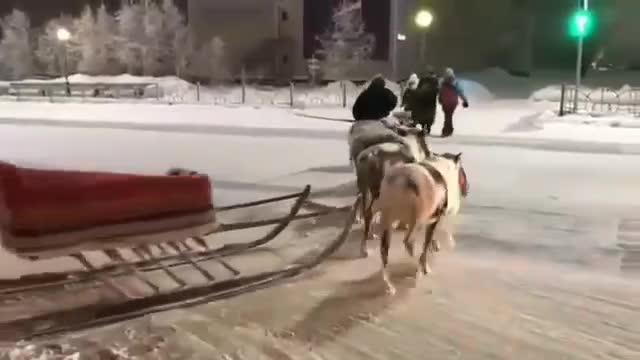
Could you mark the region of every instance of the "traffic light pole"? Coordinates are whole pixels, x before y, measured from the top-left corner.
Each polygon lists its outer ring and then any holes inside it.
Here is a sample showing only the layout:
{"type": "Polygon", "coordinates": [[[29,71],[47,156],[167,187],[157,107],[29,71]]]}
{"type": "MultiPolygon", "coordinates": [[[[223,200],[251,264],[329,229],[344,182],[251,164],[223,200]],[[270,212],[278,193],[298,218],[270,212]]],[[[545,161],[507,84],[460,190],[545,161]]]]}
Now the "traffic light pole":
{"type": "MultiPolygon", "coordinates": [[[[584,34],[580,34],[578,37],[577,51],[576,70],[576,76],[575,93],[573,107],[573,112],[577,114],[578,106],[578,102],[581,83],[582,67],[583,50],[584,42],[584,34]]],[[[585,11],[589,9],[589,5],[588,0],[579,0],[580,4],[580,7],[584,9],[585,11]]]]}
{"type": "Polygon", "coordinates": [[[575,93],[573,107],[573,112],[577,114],[578,106],[578,101],[581,82],[582,63],[584,39],[581,35],[578,40],[577,53],[576,70],[576,74],[575,93]]]}

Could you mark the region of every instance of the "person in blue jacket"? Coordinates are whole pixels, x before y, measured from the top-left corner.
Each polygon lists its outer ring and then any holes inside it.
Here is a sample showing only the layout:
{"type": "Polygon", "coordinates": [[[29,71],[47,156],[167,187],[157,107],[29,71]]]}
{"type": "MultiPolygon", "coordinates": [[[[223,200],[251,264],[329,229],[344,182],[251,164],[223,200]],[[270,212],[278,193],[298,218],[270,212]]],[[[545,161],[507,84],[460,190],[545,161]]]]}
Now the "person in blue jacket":
{"type": "Polygon", "coordinates": [[[454,130],[453,123],[453,115],[459,103],[459,99],[462,99],[462,105],[465,109],[469,106],[467,98],[459,82],[456,78],[453,69],[449,68],[446,68],[439,92],[438,100],[441,105],[445,118],[442,134],[443,137],[448,137],[452,135],[454,130]]]}

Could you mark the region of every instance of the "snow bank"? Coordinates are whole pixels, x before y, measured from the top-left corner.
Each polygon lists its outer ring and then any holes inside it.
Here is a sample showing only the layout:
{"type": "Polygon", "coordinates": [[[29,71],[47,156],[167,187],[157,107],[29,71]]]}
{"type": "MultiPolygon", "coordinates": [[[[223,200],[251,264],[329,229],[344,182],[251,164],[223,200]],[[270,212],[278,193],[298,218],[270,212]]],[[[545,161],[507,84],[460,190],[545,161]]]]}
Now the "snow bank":
{"type": "Polygon", "coordinates": [[[461,74],[458,75],[459,78],[474,82],[484,87],[486,91],[492,94],[492,98],[526,98],[531,94],[532,88],[532,79],[528,78],[512,76],[504,70],[499,68],[490,68],[477,72],[473,72],[461,74]]]}
{"type": "Polygon", "coordinates": [[[460,84],[468,99],[472,103],[480,103],[493,101],[495,97],[486,87],[479,83],[475,81],[461,78],[459,80],[460,84]]]}

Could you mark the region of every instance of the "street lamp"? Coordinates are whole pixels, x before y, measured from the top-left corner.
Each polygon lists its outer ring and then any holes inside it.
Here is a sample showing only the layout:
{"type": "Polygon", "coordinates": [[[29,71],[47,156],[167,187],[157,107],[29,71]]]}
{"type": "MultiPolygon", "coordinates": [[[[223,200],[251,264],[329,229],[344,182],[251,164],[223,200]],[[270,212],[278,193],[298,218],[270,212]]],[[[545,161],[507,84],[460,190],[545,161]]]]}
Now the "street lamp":
{"type": "Polygon", "coordinates": [[[415,16],[414,21],[416,25],[422,32],[421,36],[420,51],[420,57],[421,67],[426,65],[426,31],[431,25],[434,19],[433,15],[430,11],[426,9],[422,9],[417,12],[415,16]]]}
{"type": "Polygon", "coordinates": [[[425,29],[429,27],[433,21],[433,16],[431,12],[428,10],[425,9],[418,11],[416,15],[414,20],[416,24],[419,28],[425,29]]]}
{"type": "Polygon", "coordinates": [[[57,37],[59,41],[65,42],[69,40],[71,36],[70,32],[65,28],[59,28],[57,31],[57,37]]]}
{"type": "Polygon", "coordinates": [[[71,39],[71,34],[66,28],[62,27],[58,29],[56,34],[58,39],[61,43],[63,48],[63,70],[65,81],[66,90],[67,96],[70,96],[71,94],[70,84],[68,78],[68,65],[67,46],[67,42],[71,39]]]}

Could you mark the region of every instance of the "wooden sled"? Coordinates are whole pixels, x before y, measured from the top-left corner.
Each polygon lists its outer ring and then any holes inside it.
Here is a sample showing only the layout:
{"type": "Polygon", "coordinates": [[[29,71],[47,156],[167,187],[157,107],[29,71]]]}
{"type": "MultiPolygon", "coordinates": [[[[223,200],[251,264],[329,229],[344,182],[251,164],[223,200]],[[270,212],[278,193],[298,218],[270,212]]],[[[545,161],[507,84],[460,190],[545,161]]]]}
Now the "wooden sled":
{"type": "Polygon", "coordinates": [[[85,270],[31,275],[18,279],[5,280],[0,283],[0,298],[20,298],[32,293],[44,293],[74,286],[88,286],[95,283],[113,294],[117,300],[86,304],[75,308],[56,310],[0,323],[0,338],[18,340],[55,334],[108,324],[155,312],[213,301],[256,290],[297,275],[319,264],[344,243],[353,222],[354,213],[351,207],[328,209],[312,213],[298,214],[310,194],[310,186],[297,193],[218,208],[214,206],[211,182],[208,176],[196,173],[176,176],[160,176],[20,168],[7,162],[0,162],[0,234],[3,248],[19,257],[32,262],[37,269],[38,260],[70,257],[79,262],[85,270]],[[348,217],[342,233],[316,256],[302,263],[289,264],[282,269],[244,276],[237,268],[225,261],[224,257],[235,256],[268,243],[284,230],[291,221],[325,215],[339,211],[351,211],[352,215],[348,217]],[[279,218],[228,224],[219,222],[217,213],[294,199],[288,214],[279,218]],[[253,241],[229,244],[212,249],[204,238],[214,233],[275,225],[266,235],[253,241]],[[137,280],[147,288],[143,293],[132,293],[121,284],[124,278],[137,280]],[[186,265],[202,278],[196,283],[173,270],[186,265]],[[87,252],[100,252],[110,261],[98,266],[90,261],[87,252]],[[149,275],[162,273],[174,285],[167,289],[160,285],[149,275]],[[205,265],[212,263],[220,265],[227,273],[222,279],[205,265]],[[135,258],[125,256],[125,251],[135,258]]]}

